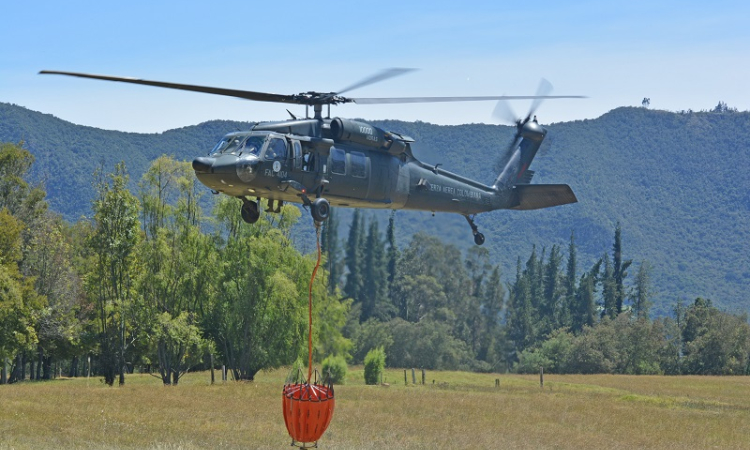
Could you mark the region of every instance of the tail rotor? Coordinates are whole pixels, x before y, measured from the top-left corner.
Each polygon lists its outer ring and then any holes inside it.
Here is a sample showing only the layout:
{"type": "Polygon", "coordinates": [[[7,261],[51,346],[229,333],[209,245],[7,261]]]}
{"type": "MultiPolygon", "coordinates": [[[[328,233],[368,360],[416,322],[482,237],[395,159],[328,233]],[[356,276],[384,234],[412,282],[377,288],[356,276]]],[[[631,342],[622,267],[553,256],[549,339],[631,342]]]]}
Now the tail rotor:
{"type": "Polygon", "coordinates": [[[532,118],[536,120],[535,112],[539,108],[545,97],[548,97],[553,90],[552,84],[547,80],[542,78],[537,89],[534,99],[527,114],[523,119],[516,115],[507,100],[499,100],[492,114],[493,118],[500,123],[513,124],[516,128],[516,132],[512,141],[500,158],[497,163],[496,170],[501,171],[510,160],[521,139],[521,133],[524,127],[532,118]]]}

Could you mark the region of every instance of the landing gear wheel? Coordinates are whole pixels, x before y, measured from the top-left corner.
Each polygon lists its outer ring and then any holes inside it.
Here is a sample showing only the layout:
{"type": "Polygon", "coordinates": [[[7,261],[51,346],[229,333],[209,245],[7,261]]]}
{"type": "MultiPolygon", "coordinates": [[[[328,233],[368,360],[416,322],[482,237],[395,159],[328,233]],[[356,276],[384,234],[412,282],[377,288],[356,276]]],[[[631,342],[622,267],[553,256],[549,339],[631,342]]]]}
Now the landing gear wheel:
{"type": "Polygon", "coordinates": [[[477,227],[474,221],[474,215],[470,216],[468,215],[464,215],[472,230],[474,237],[475,244],[481,246],[485,242],[485,238],[483,234],[479,232],[477,227]]]}
{"type": "Polygon", "coordinates": [[[330,212],[330,204],[325,198],[319,198],[312,202],[311,209],[311,214],[313,218],[316,222],[323,222],[329,218],[330,212]]]}
{"type": "Polygon", "coordinates": [[[258,221],[260,214],[257,202],[245,200],[241,209],[241,214],[243,221],[249,224],[252,224],[258,221]]]}

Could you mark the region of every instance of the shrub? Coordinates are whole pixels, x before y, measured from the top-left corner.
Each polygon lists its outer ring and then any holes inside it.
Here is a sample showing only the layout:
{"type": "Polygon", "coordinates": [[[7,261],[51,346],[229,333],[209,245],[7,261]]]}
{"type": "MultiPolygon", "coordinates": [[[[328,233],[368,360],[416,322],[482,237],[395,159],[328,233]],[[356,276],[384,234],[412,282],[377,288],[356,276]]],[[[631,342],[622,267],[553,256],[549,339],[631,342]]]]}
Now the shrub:
{"type": "Polygon", "coordinates": [[[394,319],[388,322],[393,338],[393,344],[388,348],[389,362],[389,367],[417,367],[432,370],[456,370],[460,368],[468,369],[468,365],[473,358],[466,343],[452,336],[452,330],[448,324],[427,319],[414,323],[398,319],[394,319]]]}
{"type": "Polygon", "coordinates": [[[385,361],[386,357],[385,352],[382,347],[378,347],[369,351],[365,357],[364,362],[364,374],[366,385],[373,385],[378,384],[385,366],[385,361]]]}
{"type": "Polygon", "coordinates": [[[546,371],[550,372],[550,366],[552,366],[552,361],[539,349],[535,349],[531,350],[525,350],[518,354],[518,362],[515,366],[514,369],[516,373],[521,373],[528,374],[539,373],[540,367],[544,367],[546,371]]]}
{"type": "Polygon", "coordinates": [[[322,363],[322,376],[325,381],[330,371],[331,383],[334,384],[344,384],[347,373],[347,364],[345,358],[342,356],[334,356],[332,355],[325,358],[322,363]]]}

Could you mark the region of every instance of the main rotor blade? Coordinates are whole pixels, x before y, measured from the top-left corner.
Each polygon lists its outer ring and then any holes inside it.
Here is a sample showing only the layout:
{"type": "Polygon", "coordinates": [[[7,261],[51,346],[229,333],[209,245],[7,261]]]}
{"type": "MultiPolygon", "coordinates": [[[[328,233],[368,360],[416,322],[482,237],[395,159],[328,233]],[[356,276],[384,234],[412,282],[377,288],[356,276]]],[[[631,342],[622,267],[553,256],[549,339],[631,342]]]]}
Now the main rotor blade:
{"type": "Polygon", "coordinates": [[[499,100],[494,110],[493,109],[492,117],[500,122],[508,124],[516,124],[520,119],[514,112],[510,106],[509,102],[505,100],[499,100]]]}
{"type": "Polygon", "coordinates": [[[538,87],[536,94],[539,97],[533,101],[526,119],[527,120],[532,117],[534,113],[542,103],[542,100],[552,92],[553,88],[552,84],[546,79],[542,78],[538,87]]]}
{"type": "Polygon", "coordinates": [[[390,68],[382,71],[360,81],[337,92],[339,95],[349,91],[363,87],[372,84],[417,70],[412,68],[390,68]]]}
{"type": "Polygon", "coordinates": [[[390,98],[348,98],[356,104],[390,104],[423,103],[452,102],[477,101],[517,100],[542,99],[559,99],[586,98],[586,96],[504,96],[489,96],[467,97],[412,97],[390,98]]]}
{"type": "Polygon", "coordinates": [[[228,96],[238,98],[250,100],[270,102],[306,104],[300,102],[297,96],[289,95],[283,95],[267,93],[211,87],[155,81],[146,80],[128,77],[121,77],[70,72],[41,70],[39,74],[53,74],[120,82],[181,90],[228,96]]]}
{"type": "MultiPolygon", "coordinates": [[[[42,70],[39,74],[53,74],[85,78],[128,83],[226,96],[257,101],[310,105],[333,104],[353,102],[360,104],[389,104],[450,102],[535,99],[587,98],[584,96],[493,96],[471,97],[413,97],[391,98],[349,98],[340,96],[336,93],[309,92],[293,95],[286,95],[184,84],[147,80],[128,77],[122,77],[71,72],[42,70]]],[[[351,86],[340,92],[343,92],[367,85],[405,73],[415,69],[403,69],[396,68],[386,70],[351,86]]]]}

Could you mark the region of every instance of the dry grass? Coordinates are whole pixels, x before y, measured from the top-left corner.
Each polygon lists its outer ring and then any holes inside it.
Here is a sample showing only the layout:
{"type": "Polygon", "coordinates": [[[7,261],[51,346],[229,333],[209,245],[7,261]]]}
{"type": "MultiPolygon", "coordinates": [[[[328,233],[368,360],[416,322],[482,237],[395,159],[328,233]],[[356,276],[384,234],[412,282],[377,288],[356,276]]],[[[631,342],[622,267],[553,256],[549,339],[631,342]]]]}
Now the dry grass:
{"type": "MultiPolygon", "coordinates": [[[[449,372],[428,372],[426,386],[403,386],[403,371],[388,371],[386,378],[391,387],[363,386],[363,370],[350,370],[347,384],[336,388],[337,406],[331,426],[319,443],[322,449],[385,448],[425,449],[444,448],[602,448],[613,449],[654,448],[663,449],[750,448],[750,377],[574,376],[545,375],[545,389],[539,389],[538,376],[490,375],[449,372]],[[494,378],[501,378],[500,389],[494,388],[494,378]]],[[[260,374],[254,383],[231,383],[208,386],[208,373],[188,375],[178,387],[162,387],[157,379],[143,375],[129,376],[125,387],[108,388],[93,378],[0,386],[0,449],[81,448],[112,449],[285,448],[290,444],[281,415],[281,389],[286,370],[260,374]]]]}

